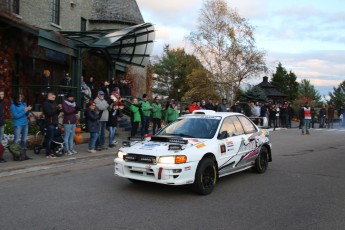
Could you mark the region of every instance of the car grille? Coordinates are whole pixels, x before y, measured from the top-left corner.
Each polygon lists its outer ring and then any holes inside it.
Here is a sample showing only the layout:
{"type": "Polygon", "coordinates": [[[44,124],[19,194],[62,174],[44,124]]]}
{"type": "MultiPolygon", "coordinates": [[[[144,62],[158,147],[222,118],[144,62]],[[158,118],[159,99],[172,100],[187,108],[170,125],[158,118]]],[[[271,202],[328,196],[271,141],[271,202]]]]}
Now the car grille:
{"type": "Polygon", "coordinates": [[[124,160],[128,162],[135,162],[144,163],[155,164],[157,163],[156,158],[155,156],[144,155],[134,154],[128,154],[124,156],[124,160]]]}

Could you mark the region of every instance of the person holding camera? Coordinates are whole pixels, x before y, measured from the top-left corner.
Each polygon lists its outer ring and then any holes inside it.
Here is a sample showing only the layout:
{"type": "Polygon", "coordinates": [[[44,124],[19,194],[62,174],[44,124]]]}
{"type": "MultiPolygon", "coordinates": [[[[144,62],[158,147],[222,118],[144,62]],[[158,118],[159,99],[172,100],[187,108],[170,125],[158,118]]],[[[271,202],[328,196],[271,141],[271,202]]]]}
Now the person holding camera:
{"type": "Polygon", "coordinates": [[[14,98],[14,99],[11,104],[10,109],[11,112],[14,120],[14,144],[18,144],[20,139],[20,144],[22,151],[21,149],[19,160],[21,161],[31,159],[31,158],[26,155],[26,142],[28,134],[28,120],[27,118],[29,114],[32,109],[31,105],[26,106],[28,105],[24,102],[24,95],[20,93],[14,98]]]}
{"type": "Polygon", "coordinates": [[[63,121],[64,129],[64,138],[65,152],[68,156],[69,155],[77,154],[77,151],[74,150],[73,147],[75,132],[76,125],[77,121],[77,115],[80,110],[80,109],[77,105],[76,107],[76,103],[74,100],[74,96],[70,93],[68,93],[65,100],[63,101],[62,106],[62,111],[64,115],[63,121]]]}
{"type": "Polygon", "coordinates": [[[121,110],[120,110],[114,97],[112,97],[113,103],[110,105],[111,109],[109,113],[109,118],[107,124],[108,129],[109,127],[109,147],[111,148],[116,146],[117,142],[115,139],[116,129],[118,122],[119,117],[123,116],[122,115],[121,110]]]}
{"type": "Polygon", "coordinates": [[[170,102],[169,106],[165,112],[165,123],[168,124],[176,120],[179,116],[179,114],[177,106],[175,103],[176,102],[172,99],[170,102]]]}

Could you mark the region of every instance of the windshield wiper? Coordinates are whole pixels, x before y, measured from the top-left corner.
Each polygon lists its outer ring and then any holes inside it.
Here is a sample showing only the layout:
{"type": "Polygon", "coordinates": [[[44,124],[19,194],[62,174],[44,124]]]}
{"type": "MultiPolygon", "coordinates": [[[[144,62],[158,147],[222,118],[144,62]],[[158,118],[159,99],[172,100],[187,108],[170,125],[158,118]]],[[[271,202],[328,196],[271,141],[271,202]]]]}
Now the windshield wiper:
{"type": "Polygon", "coordinates": [[[194,136],[186,134],[181,133],[177,133],[175,134],[169,134],[167,135],[179,136],[183,137],[196,138],[194,136]]]}

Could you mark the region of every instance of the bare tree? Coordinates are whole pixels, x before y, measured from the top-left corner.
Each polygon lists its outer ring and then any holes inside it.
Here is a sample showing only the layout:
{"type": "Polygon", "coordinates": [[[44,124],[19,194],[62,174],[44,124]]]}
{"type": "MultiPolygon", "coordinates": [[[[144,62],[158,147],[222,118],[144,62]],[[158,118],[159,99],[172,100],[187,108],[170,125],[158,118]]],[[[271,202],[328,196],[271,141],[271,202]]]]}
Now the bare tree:
{"type": "Polygon", "coordinates": [[[213,75],[211,80],[218,90],[221,96],[228,99],[232,99],[232,95],[236,95],[243,80],[256,76],[267,70],[264,58],[265,52],[258,50],[255,45],[254,33],[254,29],[245,18],[240,17],[236,10],[230,8],[225,0],[206,0],[199,16],[199,23],[196,31],[192,31],[187,38],[193,46],[195,54],[208,71],[213,75]]]}

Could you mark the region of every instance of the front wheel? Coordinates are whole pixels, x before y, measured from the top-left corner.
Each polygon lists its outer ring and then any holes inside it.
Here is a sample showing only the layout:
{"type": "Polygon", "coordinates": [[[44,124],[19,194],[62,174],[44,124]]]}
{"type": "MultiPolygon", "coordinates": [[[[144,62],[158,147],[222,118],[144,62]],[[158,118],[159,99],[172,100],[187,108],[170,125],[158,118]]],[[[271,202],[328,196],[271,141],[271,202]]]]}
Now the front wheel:
{"type": "Polygon", "coordinates": [[[213,160],[208,158],[204,158],[199,164],[196,172],[195,179],[193,186],[193,187],[195,191],[196,192],[201,195],[207,195],[211,193],[212,192],[217,181],[217,169],[215,164],[213,160]]]}
{"type": "Polygon", "coordinates": [[[34,153],[36,154],[40,154],[41,148],[41,146],[37,145],[36,144],[33,148],[34,153]]]}
{"type": "Polygon", "coordinates": [[[269,154],[267,148],[263,146],[261,149],[259,154],[256,160],[255,159],[255,163],[254,170],[258,173],[263,173],[267,170],[268,166],[268,162],[269,154]]]}
{"type": "Polygon", "coordinates": [[[61,157],[64,153],[64,147],[61,145],[59,145],[54,148],[54,153],[57,157],[61,157]]]}

